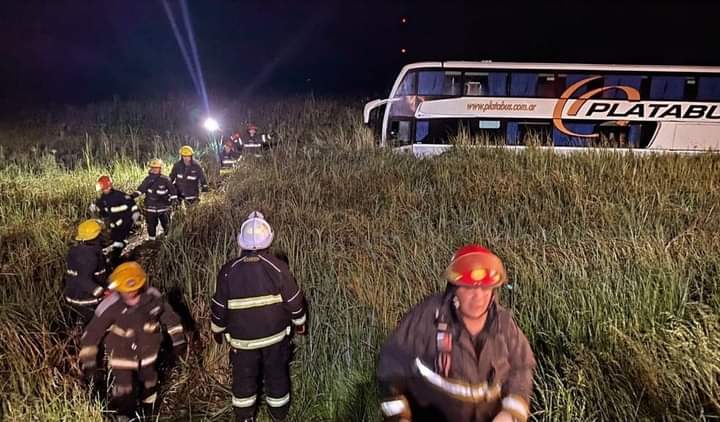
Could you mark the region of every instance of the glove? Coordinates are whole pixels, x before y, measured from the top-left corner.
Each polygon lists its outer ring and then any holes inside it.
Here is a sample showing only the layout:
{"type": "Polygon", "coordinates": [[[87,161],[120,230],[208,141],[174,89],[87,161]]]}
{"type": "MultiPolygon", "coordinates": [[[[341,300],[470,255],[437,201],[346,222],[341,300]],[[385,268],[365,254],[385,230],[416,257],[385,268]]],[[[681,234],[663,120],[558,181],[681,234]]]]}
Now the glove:
{"type": "Polygon", "coordinates": [[[300,325],[295,325],[295,332],[297,335],[301,335],[303,336],[307,334],[307,326],[306,324],[302,324],[300,325]]]}
{"type": "Polygon", "coordinates": [[[132,219],[134,223],[137,223],[139,220],[141,215],[140,212],[137,211],[132,214],[132,219]]]}
{"type": "Polygon", "coordinates": [[[91,203],[89,206],[89,210],[91,213],[95,213],[99,210],[96,204],[95,203],[91,203]]]}
{"type": "Polygon", "coordinates": [[[224,340],[224,337],[222,333],[213,333],[213,339],[218,345],[222,345],[224,340]]]}

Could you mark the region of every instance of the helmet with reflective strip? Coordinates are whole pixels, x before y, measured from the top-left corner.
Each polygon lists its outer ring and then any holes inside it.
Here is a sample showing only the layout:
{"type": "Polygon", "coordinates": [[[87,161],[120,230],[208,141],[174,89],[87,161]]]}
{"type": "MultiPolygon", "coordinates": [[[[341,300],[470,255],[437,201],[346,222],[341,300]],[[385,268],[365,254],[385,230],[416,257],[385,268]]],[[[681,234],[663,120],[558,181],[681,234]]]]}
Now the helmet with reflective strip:
{"type": "Polygon", "coordinates": [[[486,289],[496,288],[507,282],[507,275],[500,258],[484,247],[477,245],[467,245],[460,248],[454,255],[444,275],[448,282],[456,286],[465,287],[480,287],[486,289]]]}
{"type": "Polygon", "coordinates": [[[118,265],[109,277],[109,289],[122,293],[130,293],[140,290],[145,284],[147,280],[147,274],[137,262],[133,261],[129,261],[118,265]]]}
{"type": "Polygon", "coordinates": [[[162,168],[164,164],[162,160],[158,158],[154,158],[156,159],[152,159],[149,164],[149,168],[162,168]]]}
{"type": "Polygon", "coordinates": [[[96,191],[100,192],[107,189],[112,188],[113,184],[111,177],[107,175],[102,175],[97,179],[96,184],[96,191]]]}
{"type": "Polygon", "coordinates": [[[87,241],[92,240],[98,237],[102,230],[102,226],[99,220],[92,219],[81,222],[78,226],[76,235],[75,240],[80,241],[87,241]]]}
{"type": "Polygon", "coordinates": [[[192,156],[194,152],[192,148],[190,146],[186,145],[185,145],[180,148],[179,153],[182,156],[192,156]]]}
{"type": "Polygon", "coordinates": [[[242,225],[240,231],[237,236],[237,241],[240,248],[244,250],[258,250],[267,249],[272,243],[274,236],[272,228],[259,211],[253,211],[242,225]]]}

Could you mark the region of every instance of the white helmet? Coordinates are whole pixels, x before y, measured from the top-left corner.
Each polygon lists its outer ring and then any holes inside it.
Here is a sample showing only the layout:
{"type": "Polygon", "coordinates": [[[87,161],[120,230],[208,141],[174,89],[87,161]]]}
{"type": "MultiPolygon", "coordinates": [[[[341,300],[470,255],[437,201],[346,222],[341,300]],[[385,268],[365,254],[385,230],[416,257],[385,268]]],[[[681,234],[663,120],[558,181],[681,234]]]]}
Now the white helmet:
{"type": "Polygon", "coordinates": [[[272,228],[264,218],[263,214],[258,211],[253,211],[242,225],[240,231],[237,236],[237,241],[240,248],[244,250],[258,250],[267,249],[272,243],[274,236],[272,228]]]}

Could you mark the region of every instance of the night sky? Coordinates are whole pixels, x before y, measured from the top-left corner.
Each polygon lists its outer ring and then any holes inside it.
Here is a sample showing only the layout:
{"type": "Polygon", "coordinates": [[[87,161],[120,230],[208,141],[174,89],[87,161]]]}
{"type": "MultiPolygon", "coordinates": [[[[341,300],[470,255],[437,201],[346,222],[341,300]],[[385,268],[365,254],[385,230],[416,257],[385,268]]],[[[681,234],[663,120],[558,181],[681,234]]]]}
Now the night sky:
{"type": "MultiPolygon", "coordinates": [[[[343,1],[301,0],[187,0],[209,97],[219,94],[226,96],[309,93],[329,95],[383,96],[403,63],[414,61],[444,59],[615,63],[720,65],[718,21],[720,14],[720,2],[676,1],[484,1],[395,1],[391,0],[343,1]]],[[[138,98],[196,92],[160,0],[0,0],[0,101],[41,106],[46,104],[81,103],[112,98],[138,98]]],[[[168,0],[183,34],[184,30],[179,0],[168,0]]]]}

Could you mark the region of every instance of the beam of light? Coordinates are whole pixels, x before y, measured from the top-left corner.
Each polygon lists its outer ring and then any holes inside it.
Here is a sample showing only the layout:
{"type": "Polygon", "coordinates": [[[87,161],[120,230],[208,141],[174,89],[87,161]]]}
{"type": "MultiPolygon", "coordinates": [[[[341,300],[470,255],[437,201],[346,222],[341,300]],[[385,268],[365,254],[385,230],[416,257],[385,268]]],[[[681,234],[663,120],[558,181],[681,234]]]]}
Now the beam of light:
{"type": "Polygon", "coordinates": [[[208,117],[204,122],[203,127],[210,132],[215,132],[219,130],[220,129],[219,124],[216,120],[210,117],[208,117]]]}
{"type": "Polygon", "coordinates": [[[178,27],[169,4],[168,4],[167,0],[162,0],[163,5],[171,27],[176,39],[178,45],[191,78],[196,91],[198,95],[202,95],[199,82],[193,65],[190,60],[186,45],[181,35],[178,27]]]}
{"type": "Polygon", "coordinates": [[[197,73],[198,80],[200,84],[201,92],[206,111],[209,113],[209,103],[205,86],[202,70],[195,40],[194,33],[189,16],[186,0],[180,0],[180,4],[183,17],[187,32],[188,32],[188,37],[191,50],[195,64],[195,69],[197,73]]]}

